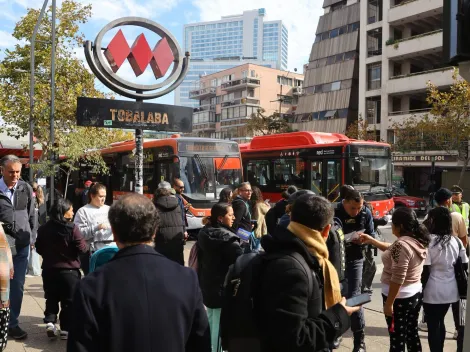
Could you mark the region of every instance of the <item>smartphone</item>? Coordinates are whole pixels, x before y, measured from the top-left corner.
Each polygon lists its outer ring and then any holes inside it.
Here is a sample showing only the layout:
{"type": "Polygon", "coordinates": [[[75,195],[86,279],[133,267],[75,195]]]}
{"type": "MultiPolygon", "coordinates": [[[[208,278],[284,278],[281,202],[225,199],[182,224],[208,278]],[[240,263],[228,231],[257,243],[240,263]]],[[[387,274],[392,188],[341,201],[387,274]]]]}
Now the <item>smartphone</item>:
{"type": "Polygon", "coordinates": [[[347,299],[346,304],[346,306],[353,307],[360,306],[365,304],[371,302],[371,298],[370,294],[361,294],[347,299]]]}

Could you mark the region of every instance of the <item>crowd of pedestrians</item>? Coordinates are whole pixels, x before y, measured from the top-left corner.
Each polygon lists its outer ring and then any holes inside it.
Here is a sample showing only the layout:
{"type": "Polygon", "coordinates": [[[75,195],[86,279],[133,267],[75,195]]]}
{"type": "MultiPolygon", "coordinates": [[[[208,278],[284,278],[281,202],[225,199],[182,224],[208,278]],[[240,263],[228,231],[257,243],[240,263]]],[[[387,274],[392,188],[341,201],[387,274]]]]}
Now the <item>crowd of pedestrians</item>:
{"type": "MultiPolygon", "coordinates": [[[[407,208],[396,209],[391,219],[394,242],[390,244],[377,238],[372,211],[360,192],[349,186],[342,186],[339,200],[336,205],[308,190],[298,190],[292,186],[282,192],[282,199],[272,206],[264,200],[260,189],[244,181],[236,189],[224,188],[197,236],[191,269],[184,266],[184,246],[188,237],[187,213],[191,207],[184,195],[184,183],[178,179],[159,183],[153,200],[137,194],[124,195],[111,206],[105,204],[107,190],[103,184],[86,181],[87,187],[75,200],[59,199],[46,215],[44,197],[38,184],[29,185],[20,179],[21,161],[12,155],[0,160],[2,176],[0,182],[0,352],[6,348],[7,336],[21,340],[28,335],[18,324],[28,260],[33,260],[33,250],[42,257],[42,276],[46,302],[44,320],[48,337],[66,339],[68,351],[227,351],[330,351],[338,348],[343,334],[350,328],[353,333],[353,352],[366,352],[363,302],[348,305],[346,298],[359,297],[363,291],[364,261],[373,246],[382,252],[383,273],[381,278],[384,318],[390,337],[390,351],[422,351],[417,324],[423,308],[431,352],[443,352],[445,338],[444,317],[451,306],[454,316],[458,352],[463,351],[464,325],[463,281],[468,267],[468,204],[462,201],[460,187],[438,190],[433,197],[437,206],[430,211],[422,225],[413,211],[407,208]]],[[[33,261],[28,272],[35,274],[33,261]]]]}

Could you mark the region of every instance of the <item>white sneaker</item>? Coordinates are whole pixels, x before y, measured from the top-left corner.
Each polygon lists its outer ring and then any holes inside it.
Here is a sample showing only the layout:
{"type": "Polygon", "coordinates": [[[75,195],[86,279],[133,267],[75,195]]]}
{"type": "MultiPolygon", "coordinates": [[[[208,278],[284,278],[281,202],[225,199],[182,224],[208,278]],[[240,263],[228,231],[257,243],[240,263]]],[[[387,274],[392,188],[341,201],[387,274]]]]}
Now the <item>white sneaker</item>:
{"type": "Polygon", "coordinates": [[[458,332],[457,330],[454,332],[453,339],[456,340],[458,339],[458,332]]]}
{"type": "Polygon", "coordinates": [[[59,332],[55,324],[51,323],[47,323],[46,327],[46,331],[47,335],[50,339],[55,339],[58,337],[59,333],[59,332]]]}
{"type": "Polygon", "coordinates": [[[427,332],[428,330],[428,328],[427,323],[422,323],[422,322],[418,324],[418,328],[420,331],[427,332]]]}
{"type": "Polygon", "coordinates": [[[66,331],[60,331],[60,339],[63,340],[67,340],[68,338],[68,332],[66,331]]]}

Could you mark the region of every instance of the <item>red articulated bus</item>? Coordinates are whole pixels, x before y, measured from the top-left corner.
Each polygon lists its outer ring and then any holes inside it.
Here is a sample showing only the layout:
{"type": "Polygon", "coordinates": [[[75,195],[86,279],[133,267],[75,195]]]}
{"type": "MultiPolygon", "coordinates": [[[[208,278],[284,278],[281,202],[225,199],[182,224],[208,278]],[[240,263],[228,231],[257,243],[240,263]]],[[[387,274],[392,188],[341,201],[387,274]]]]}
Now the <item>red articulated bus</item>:
{"type": "MultiPolygon", "coordinates": [[[[176,177],[183,181],[185,188],[183,195],[185,203],[190,203],[188,217],[188,230],[199,230],[202,226],[202,218],[209,215],[213,204],[217,202],[220,191],[225,187],[231,187],[242,182],[242,174],[240,154],[238,145],[235,141],[203,138],[187,138],[174,135],[170,138],[150,140],[144,140],[144,147],[143,176],[144,194],[151,199],[160,181],[172,182],[176,177]]],[[[84,165],[80,168],[77,182],[81,185],[87,180],[95,180],[105,184],[108,191],[107,204],[110,204],[124,194],[135,191],[135,179],[134,175],[135,165],[135,142],[131,141],[112,143],[109,148],[103,149],[101,153],[109,168],[109,175],[94,174],[91,167],[84,165]]]]}
{"type": "Polygon", "coordinates": [[[391,148],[389,144],[371,141],[364,141],[351,139],[342,134],[334,133],[310,132],[295,132],[289,133],[254,137],[250,143],[240,145],[240,150],[242,157],[245,180],[260,188],[265,199],[275,202],[281,198],[281,192],[293,184],[301,189],[309,189],[317,194],[322,195],[332,202],[338,202],[340,187],[345,184],[352,185],[364,195],[365,200],[371,204],[374,210],[374,217],[381,217],[389,213],[394,208],[394,201],[387,195],[387,191],[391,186],[391,148]]]}

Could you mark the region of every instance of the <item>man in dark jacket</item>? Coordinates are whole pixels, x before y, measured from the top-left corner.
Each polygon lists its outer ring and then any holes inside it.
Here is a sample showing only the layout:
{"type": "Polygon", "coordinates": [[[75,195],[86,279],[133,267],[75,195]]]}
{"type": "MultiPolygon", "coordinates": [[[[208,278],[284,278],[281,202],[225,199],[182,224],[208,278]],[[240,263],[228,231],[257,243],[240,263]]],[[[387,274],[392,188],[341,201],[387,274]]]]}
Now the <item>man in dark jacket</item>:
{"type": "Polygon", "coordinates": [[[154,203],[160,217],[159,229],[155,239],[155,249],[168,258],[184,266],[184,246],[185,242],[184,233],[184,227],[182,215],[182,211],[179,205],[177,197],[172,192],[171,185],[167,182],[163,181],[158,186],[154,199],[154,203]]]}
{"type": "Polygon", "coordinates": [[[288,200],[290,196],[298,190],[296,186],[290,186],[286,191],[282,192],[282,199],[277,202],[267,213],[265,217],[267,228],[268,233],[273,233],[280,220],[282,216],[286,214],[286,208],[288,204],[288,200]]]}
{"type": "Polygon", "coordinates": [[[30,247],[36,241],[36,233],[35,204],[32,189],[28,184],[20,179],[22,165],[20,159],[13,155],[7,155],[0,160],[0,164],[3,176],[0,180],[0,220],[3,224],[6,234],[14,238],[16,255],[13,256],[14,276],[10,283],[10,318],[8,335],[15,339],[23,339],[27,337],[27,333],[19,327],[18,322],[22,304],[25,278],[28,262],[30,247]]]}
{"type": "Polygon", "coordinates": [[[234,211],[235,219],[233,226],[233,230],[236,234],[239,228],[249,232],[253,232],[252,217],[252,212],[250,200],[253,192],[251,186],[250,182],[244,182],[239,185],[238,190],[238,195],[232,202],[232,206],[234,211]]]}
{"type": "Polygon", "coordinates": [[[167,259],[152,248],[158,222],[158,213],[150,200],[140,194],[128,194],[114,203],[109,212],[109,219],[116,243],[120,250],[111,261],[86,277],[78,284],[73,301],[73,322],[69,335],[67,352],[88,352],[92,351],[109,352],[150,351],[185,351],[210,352],[211,348],[209,327],[196,274],[192,269],[184,267],[167,259]]]}
{"type": "MultiPolygon", "coordinates": [[[[373,217],[371,212],[368,208],[364,206],[364,200],[362,194],[356,190],[352,189],[344,193],[344,199],[336,206],[335,215],[342,223],[344,235],[357,231],[361,231],[376,238],[374,227],[373,217]]],[[[346,277],[348,284],[348,298],[361,294],[363,269],[364,263],[363,249],[360,244],[352,243],[346,244],[346,277]]],[[[364,314],[362,309],[351,316],[351,329],[354,335],[354,345],[353,352],[366,352],[364,329],[365,325],[364,314]]]]}
{"type": "MultiPolygon", "coordinates": [[[[305,240],[293,232],[293,228],[289,225],[288,229],[279,226],[274,234],[262,237],[262,244],[268,256],[276,253],[275,259],[269,260],[264,268],[261,282],[255,303],[261,334],[262,351],[274,352],[279,351],[328,351],[331,344],[349,328],[350,324],[349,316],[359,308],[345,306],[345,299],[339,296],[339,303],[333,304],[329,309],[325,309],[325,292],[323,287],[339,286],[339,278],[333,279],[330,275],[329,282],[325,283],[322,266],[313,251],[313,247],[306,245],[305,240]],[[299,254],[310,270],[306,271],[304,266],[298,258],[293,257],[293,253],[299,254]],[[309,285],[309,278],[310,274],[313,285],[309,285]],[[310,293],[309,286],[313,289],[310,293]]],[[[326,251],[326,245],[324,239],[328,237],[333,217],[333,209],[330,203],[325,199],[312,194],[304,194],[295,201],[291,214],[292,224],[305,229],[307,233],[313,232],[322,237],[318,243],[315,237],[310,238],[326,251]]],[[[322,258],[323,265],[332,265],[326,263],[327,259],[322,258]]]]}

